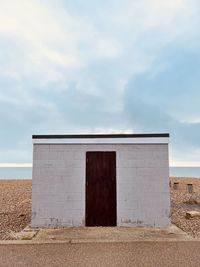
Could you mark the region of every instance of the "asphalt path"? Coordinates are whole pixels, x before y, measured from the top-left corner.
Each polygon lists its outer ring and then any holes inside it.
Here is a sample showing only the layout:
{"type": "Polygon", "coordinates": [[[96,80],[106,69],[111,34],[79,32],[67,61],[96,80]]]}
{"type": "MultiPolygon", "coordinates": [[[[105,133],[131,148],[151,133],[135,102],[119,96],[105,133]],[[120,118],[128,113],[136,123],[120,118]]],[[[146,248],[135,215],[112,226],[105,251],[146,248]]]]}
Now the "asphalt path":
{"type": "Polygon", "coordinates": [[[0,244],[0,266],[5,267],[9,266],[16,267],[14,266],[21,267],[38,266],[47,267],[56,266],[60,267],[65,266],[84,266],[88,267],[109,266],[117,266],[124,267],[122,266],[153,267],[161,267],[168,266],[172,267],[176,266],[181,267],[200,267],[200,242],[196,241],[180,241],[176,242],[172,241],[160,241],[156,242],[146,241],[138,241],[140,242],[116,243],[84,243],[72,244],[68,243],[32,244],[31,243],[25,244],[0,244]]]}

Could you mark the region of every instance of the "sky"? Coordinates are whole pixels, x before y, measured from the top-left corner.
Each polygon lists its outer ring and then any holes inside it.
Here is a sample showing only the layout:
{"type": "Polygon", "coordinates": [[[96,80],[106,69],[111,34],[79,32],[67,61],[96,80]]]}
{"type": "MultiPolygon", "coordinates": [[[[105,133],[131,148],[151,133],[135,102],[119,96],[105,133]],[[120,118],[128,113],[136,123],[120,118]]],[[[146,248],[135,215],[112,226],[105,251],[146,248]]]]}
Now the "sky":
{"type": "Polygon", "coordinates": [[[196,0],[98,0],[94,1],[88,0],[0,0],[0,162],[0,166],[16,164],[30,164],[32,160],[32,134],[102,133],[159,133],[170,132],[170,164],[174,166],[200,166],[200,6],[200,2],[196,0]]]}

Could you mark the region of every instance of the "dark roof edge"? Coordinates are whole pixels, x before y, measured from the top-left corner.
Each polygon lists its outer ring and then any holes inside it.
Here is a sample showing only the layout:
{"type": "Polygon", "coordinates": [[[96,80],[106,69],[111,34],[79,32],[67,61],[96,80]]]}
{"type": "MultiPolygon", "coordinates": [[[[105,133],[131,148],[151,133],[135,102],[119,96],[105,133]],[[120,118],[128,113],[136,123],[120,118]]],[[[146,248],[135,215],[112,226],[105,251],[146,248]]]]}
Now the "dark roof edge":
{"type": "Polygon", "coordinates": [[[66,139],[91,138],[165,138],[170,136],[170,134],[168,133],[154,133],[150,134],[76,134],[58,135],[32,135],[32,138],[35,139],[66,139]]]}

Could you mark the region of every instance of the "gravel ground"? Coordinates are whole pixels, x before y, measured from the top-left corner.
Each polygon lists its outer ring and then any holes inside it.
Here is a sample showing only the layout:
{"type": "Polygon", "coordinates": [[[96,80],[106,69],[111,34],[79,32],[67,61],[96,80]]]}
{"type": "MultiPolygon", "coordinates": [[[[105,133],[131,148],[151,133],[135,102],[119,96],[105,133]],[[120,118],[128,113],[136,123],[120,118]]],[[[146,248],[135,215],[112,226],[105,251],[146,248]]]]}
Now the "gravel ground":
{"type": "Polygon", "coordinates": [[[193,237],[195,237],[200,238],[200,218],[195,218],[191,220],[186,219],[185,216],[186,212],[189,211],[193,210],[200,211],[200,193],[189,194],[184,192],[180,192],[173,190],[171,192],[171,218],[172,222],[184,231],[191,235],[193,237]]]}
{"type": "MultiPolygon", "coordinates": [[[[31,180],[16,180],[6,181],[0,180],[0,239],[16,239],[15,233],[20,231],[26,227],[30,223],[31,219],[31,180]]],[[[174,190],[171,190],[171,218],[172,222],[180,228],[194,237],[200,237],[200,219],[193,219],[191,220],[185,219],[185,215],[186,211],[195,210],[200,211],[200,193],[190,194],[185,193],[174,190]]]]}
{"type": "Polygon", "coordinates": [[[18,232],[25,228],[30,222],[31,218],[31,181],[25,180],[27,181],[17,180],[1,180],[0,183],[0,240],[11,239],[16,239],[15,232],[18,232]]]}

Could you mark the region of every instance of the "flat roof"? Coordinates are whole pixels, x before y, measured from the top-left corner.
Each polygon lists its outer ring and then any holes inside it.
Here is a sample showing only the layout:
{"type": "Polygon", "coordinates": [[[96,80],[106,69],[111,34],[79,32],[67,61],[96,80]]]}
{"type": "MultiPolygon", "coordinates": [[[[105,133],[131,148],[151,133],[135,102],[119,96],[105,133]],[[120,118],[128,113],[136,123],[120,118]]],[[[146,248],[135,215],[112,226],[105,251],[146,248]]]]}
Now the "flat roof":
{"type": "Polygon", "coordinates": [[[169,133],[154,133],[150,134],[78,134],[56,135],[34,135],[32,136],[33,140],[33,144],[168,144],[169,142],[169,133]]]}
{"type": "Polygon", "coordinates": [[[95,138],[133,138],[168,138],[170,137],[169,133],[152,133],[150,134],[75,134],[57,135],[32,135],[32,139],[75,139],[86,138],[90,139],[95,138]]]}

